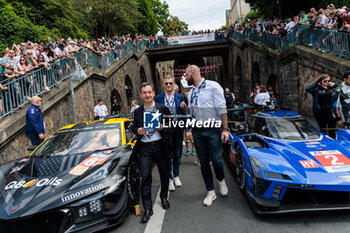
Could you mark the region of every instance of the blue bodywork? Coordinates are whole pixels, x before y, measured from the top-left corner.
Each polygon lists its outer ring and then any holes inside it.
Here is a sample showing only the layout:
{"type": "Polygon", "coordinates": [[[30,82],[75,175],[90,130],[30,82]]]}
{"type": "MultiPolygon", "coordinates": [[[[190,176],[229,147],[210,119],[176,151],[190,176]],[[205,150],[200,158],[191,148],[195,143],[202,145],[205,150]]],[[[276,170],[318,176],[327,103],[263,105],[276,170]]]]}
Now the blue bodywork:
{"type": "MultiPolygon", "coordinates": [[[[244,172],[243,178],[244,187],[251,205],[256,213],[274,213],[317,210],[342,209],[350,209],[350,130],[344,129],[337,130],[337,140],[332,139],[313,128],[310,123],[310,132],[314,132],[312,140],[304,133],[300,134],[306,139],[283,139],[264,135],[264,133],[254,131],[250,134],[240,135],[232,135],[229,153],[225,153],[231,166],[237,168],[237,152],[242,156],[244,172]]],[[[268,121],[270,125],[285,119],[292,122],[306,122],[299,114],[291,111],[256,112],[252,117],[261,121],[268,121]]]]}

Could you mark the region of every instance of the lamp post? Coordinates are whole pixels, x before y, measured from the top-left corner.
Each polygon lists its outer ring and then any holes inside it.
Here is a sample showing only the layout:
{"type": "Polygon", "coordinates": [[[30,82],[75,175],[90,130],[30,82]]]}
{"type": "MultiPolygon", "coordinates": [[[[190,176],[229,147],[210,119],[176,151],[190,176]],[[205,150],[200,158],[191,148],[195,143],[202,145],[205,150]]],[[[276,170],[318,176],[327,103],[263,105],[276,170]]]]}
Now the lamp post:
{"type": "Polygon", "coordinates": [[[281,8],[280,4],[280,0],[277,0],[277,4],[279,9],[279,18],[282,19],[281,8]]]}
{"type": "Polygon", "coordinates": [[[96,40],[98,40],[98,23],[96,18],[94,19],[96,31],[96,40]]]}

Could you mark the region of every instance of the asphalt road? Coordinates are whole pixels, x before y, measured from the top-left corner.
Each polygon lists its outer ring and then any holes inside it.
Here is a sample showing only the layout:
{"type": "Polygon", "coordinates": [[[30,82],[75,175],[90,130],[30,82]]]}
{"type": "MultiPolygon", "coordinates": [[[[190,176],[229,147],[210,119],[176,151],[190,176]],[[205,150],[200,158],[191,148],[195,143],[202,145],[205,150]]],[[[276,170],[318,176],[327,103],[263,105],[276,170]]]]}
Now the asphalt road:
{"type": "MultiPolygon", "coordinates": [[[[194,157],[183,157],[180,169],[180,176],[183,186],[170,193],[169,199],[171,206],[165,213],[161,230],[162,233],[212,233],[217,232],[224,233],[228,232],[243,233],[258,233],[262,232],[271,233],[294,233],[298,232],[313,233],[338,233],[350,232],[350,211],[341,211],[313,212],[286,214],[259,216],[254,214],[250,208],[244,194],[238,189],[232,172],[225,161],[225,167],[226,181],[229,188],[229,192],[228,196],[224,198],[219,196],[218,185],[216,188],[218,197],[210,207],[203,207],[202,202],[206,194],[205,187],[200,172],[200,168],[194,165],[194,157]]],[[[129,219],[120,226],[103,232],[108,233],[124,232],[141,233],[145,232],[146,224],[140,224],[141,216],[136,216],[131,212],[129,219]]],[[[154,200],[160,185],[157,169],[153,169],[153,192],[154,200]]]]}

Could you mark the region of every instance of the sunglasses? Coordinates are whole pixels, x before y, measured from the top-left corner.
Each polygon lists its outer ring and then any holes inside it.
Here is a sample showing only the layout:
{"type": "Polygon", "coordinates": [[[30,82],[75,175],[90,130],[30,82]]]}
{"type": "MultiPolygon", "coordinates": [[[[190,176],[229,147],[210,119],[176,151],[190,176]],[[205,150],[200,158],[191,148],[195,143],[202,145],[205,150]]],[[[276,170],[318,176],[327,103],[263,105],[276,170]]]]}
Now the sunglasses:
{"type": "Polygon", "coordinates": [[[329,82],[330,82],[330,80],[324,80],[321,82],[326,82],[324,83],[329,82]]]}
{"type": "Polygon", "coordinates": [[[172,82],[166,82],[165,85],[172,85],[174,83],[172,82]]]}

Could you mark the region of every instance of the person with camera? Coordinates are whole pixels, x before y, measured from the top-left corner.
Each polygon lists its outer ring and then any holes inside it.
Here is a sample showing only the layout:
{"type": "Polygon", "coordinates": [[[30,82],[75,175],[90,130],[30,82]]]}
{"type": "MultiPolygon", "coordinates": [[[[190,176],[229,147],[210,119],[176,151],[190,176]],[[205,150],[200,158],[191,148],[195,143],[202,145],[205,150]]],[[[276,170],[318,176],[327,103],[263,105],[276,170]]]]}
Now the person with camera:
{"type": "Polygon", "coordinates": [[[338,93],[335,89],[341,84],[331,82],[331,78],[329,74],[322,74],[310,85],[305,88],[306,91],[311,94],[313,98],[313,102],[312,107],[314,116],[319,126],[321,132],[325,134],[328,132],[329,136],[335,139],[336,137],[335,126],[336,128],[336,123],[339,119],[339,117],[335,107],[335,102],[338,97],[338,93]]]}

